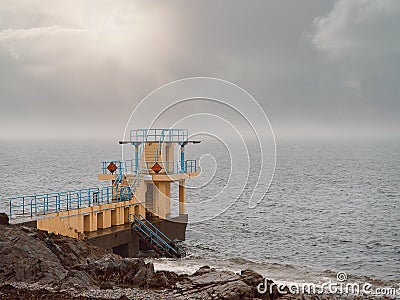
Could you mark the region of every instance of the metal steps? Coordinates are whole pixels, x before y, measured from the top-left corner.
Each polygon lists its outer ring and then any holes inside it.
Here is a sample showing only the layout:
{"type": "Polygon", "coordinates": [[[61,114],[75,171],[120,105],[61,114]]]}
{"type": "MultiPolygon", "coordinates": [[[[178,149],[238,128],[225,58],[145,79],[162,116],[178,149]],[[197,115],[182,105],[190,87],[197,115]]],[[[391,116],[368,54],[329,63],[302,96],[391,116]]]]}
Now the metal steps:
{"type": "Polygon", "coordinates": [[[172,258],[180,258],[185,256],[186,252],[173,241],[170,239],[150,222],[144,218],[141,219],[135,216],[134,217],[134,221],[132,224],[132,229],[145,243],[156,251],[160,255],[172,258]]]}

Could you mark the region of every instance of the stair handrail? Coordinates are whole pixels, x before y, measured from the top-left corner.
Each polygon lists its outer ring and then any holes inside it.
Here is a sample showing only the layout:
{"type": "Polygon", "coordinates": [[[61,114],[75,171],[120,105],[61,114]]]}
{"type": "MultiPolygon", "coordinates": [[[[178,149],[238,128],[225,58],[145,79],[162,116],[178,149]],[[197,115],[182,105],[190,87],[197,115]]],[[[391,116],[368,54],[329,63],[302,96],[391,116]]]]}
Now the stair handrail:
{"type": "MultiPolygon", "coordinates": [[[[164,234],[150,222],[145,219],[141,219],[137,218],[134,214],[134,220],[149,231],[150,233],[151,234],[159,240],[161,241],[161,242],[166,248],[171,250],[178,256],[182,253],[186,253],[181,248],[176,245],[173,241],[164,234]],[[176,249],[173,247],[162,238],[161,239],[160,235],[164,237],[167,241],[175,245],[176,249]],[[145,220],[145,222],[142,221],[145,220]]],[[[151,238],[147,233],[134,223],[135,227],[142,231],[144,233],[151,238]]],[[[163,246],[158,243],[156,239],[155,242],[161,247],[163,246]]]]}
{"type": "Polygon", "coordinates": [[[155,234],[155,233],[150,230],[146,225],[142,224],[141,225],[147,228],[148,228],[148,229],[150,233],[148,233],[140,227],[138,225],[134,224],[135,228],[139,229],[141,233],[142,232],[145,235],[150,238],[150,241],[156,243],[159,247],[163,248],[163,246],[155,239],[152,238],[157,236],[155,234]]]}
{"type": "Polygon", "coordinates": [[[138,223],[143,224],[147,227],[151,227],[148,229],[152,231],[158,236],[161,236],[165,239],[161,239],[163,242],[165,244],[170,248],[176,253],[178,254],[181,253],[185,254],[185,251],[181,248],[175,244],[175,242],[168,237],[161,231],[149,221],[139,214],[139,215],[142,219],[137,218],[134,214],[134,220],[140,222],[138,223]],[[176,247],[176,249],[171,246],[165,241],[167,241],[174,244],[176,247]],[[146,224],[144,224],[143,220],[145,220],[146,224]],[[146,226],[147,223],[150,226],[146,226]]]}
{"type": "Polygon", "coordinates": [[[180,255],[179,254],[174,248],[169,245],[162,239],[143,222],[139,222],[140,226],[139,226],[136,224],[134,224],[135,228],[139,229],[141,232],[150,238],[152,243],[156,243],[159,247],[163,248],[165,251],[170,250],[172,250],[176,255],[180,255]],[[141,226],[145,228],[149,232],[147,232],[141,228],[141,226]],[[161,241],[162,244],[161,245],[159,241],[161,241]]]}

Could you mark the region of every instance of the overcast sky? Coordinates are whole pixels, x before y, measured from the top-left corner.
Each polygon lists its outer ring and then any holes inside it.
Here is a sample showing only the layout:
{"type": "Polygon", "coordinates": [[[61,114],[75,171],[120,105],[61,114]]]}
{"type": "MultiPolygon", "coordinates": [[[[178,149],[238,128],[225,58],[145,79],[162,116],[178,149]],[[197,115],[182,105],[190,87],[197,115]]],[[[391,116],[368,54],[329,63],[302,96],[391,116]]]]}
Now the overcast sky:
{"type": "Polygon", "coordinates": [[[34,0],[30,1],[0,0],[0,138],[99,137],[119,137],[135,105],[152,90],[170,81],[193,76],[207,76],[221,78],[239,85],[255,96],[269,117],[278,138],[282,136],[400,136],[400,0],[274,1],[130,1],[76,1],[34,0]]]}

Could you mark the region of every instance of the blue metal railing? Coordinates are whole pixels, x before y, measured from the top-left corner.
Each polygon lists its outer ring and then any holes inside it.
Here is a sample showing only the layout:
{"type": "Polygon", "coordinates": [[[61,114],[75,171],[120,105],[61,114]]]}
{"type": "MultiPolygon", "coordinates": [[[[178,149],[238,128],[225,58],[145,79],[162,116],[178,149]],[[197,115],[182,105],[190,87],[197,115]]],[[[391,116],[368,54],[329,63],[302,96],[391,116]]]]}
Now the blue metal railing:
{"type": "MultiPolygon", "coordinates": [[[[195,160],[187,160],[185,161],[184,162],[184,167],[183,171],[181,166],[182,166],[180,161],[178,162],[170,162],[160,161],[158,162],[162,168],[162,169],[159,174],[165,174],[170,175],[184,173],[188,173],[197,172],[197,161],[195,160]]],[[[150,171],[152,167],[155,164],[152,162],[146,162],[146,166],[148,171],[150,171]]]]}
{"type": "Polygon", "coordinates": [[[102,164],[102,173],[105,174],[111,174],[111,172],[106,168],[111,164],[109,163],[113,163],[117,166],[117,170],[113,173],[118,174],[126,174],[127,172],[127,165],[130,166],[130,162],[128,161],[112,160],[114,161],[103,161],[102,164]]]}
{"type": "Polygon", "coordinates": [[[117,170],[113,173],[126,174],[135,174],[139,170],[140,162],[142,158],[143,148],[144,150],[144,145],[142,144],[138,147],[138,151],[137,155],[138,159],[137,166],[135,159],[123,160],[125,161],[119,160],[103,161],[102,164],[102,173],[105,174],[111,174],[111,172],[106,168],[108,167],[110,163],[114,163],[117,167],[117,170]]]}
{"type": "Polygon", "coordinates": [[[178,169],[180,173],[188,173],[197,172],[197,160],[185,160],[184,163],[184,168],[182,171],[181,166],[182,166],[180,160],[178,164],[178,169]]]}
{"type": "Polygon", "coordinates": [[[16,216],[27,216],[32,217],[37,214],[45,214],[55,212],[66,211],[79,208],[109,203],[113,201],[123,201],[131,199],[131,188],[128,186],[121,187],[118,195],[118,188],[114,186],[104,186],[106,187],[90,188],[61,192],[57,193],[39,194],[9,198],[9,217],[12,218],[16,216]]]}
{"type": "Polygon", "coordinates": [[[162,249],[167,253],[174,256],[181,257],[186,255],[185,251],[181,248],[176,245],[174,241],[169,238],[162,232],[150,222],[144,218],[140,215],[141,219],[133,215],[134,219],[134,224],[133,222],[134,229],[140,232],[148,238],[151,244],[155,244],[162,249]]]}
{"type": "Polygon", "coordinates": [[[138,129],[130,131],[130,140],[133,142],[145,142],[149,141],[158,142],[184,142],[188,140],[188,129],[166,129],[152,128],[150,129],[138,129]]]}
{"type": "MultiPolygon", "coordinates": [[[[163,168],[161,172],[169,175],[182,173],[186,173],[197,172],[197,160],[184,160],[184,169],[182,172],[181,166],[181,162],[166,161],[158,162],[163,168]]],[[[128,160],[124,161],[112,161],[118,166],[118,170],[115,172],[117,175],[128,174],[136,174],[136,167],[133,160],[128,160]]],[[[111,161],[102,162],[102,174],[111,174],[111,172],[107,170],[107,167],[111,161]]],[[[155,162],[144,162],[148,171],[151,169],[155,162]]]]}

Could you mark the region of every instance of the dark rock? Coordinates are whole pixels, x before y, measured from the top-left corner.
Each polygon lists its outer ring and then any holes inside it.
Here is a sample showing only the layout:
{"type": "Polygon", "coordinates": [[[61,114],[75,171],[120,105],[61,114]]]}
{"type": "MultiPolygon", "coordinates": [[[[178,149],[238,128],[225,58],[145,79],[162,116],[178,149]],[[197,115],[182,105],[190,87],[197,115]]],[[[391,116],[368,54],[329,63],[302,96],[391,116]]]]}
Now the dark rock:
{"type": "Polygon", "coordinates": [[[3,225],[9,225],[9,218],[7,214],[5,213],[0,213],[0,224],[3,225]]]}
{"type": "Polygon", "coordinates": [[[264,279],[262,275],[254,271],[247,269],[242,271],[241,272],[242,280],[248,285],[253,287],[257,287],[259,284],[264,282],[264,279]]]}
{"type": "Polygon", "coordinates": [[[239,280],[239,281],[225,283],[214,290],[217,292],[218,298],[227,299],[234,299],[253,298],[254,296],[253,289],[243,282],[244,281],[239,280]]]}
{"type": "Polygon", "coordinates": [[[204,266],[200,267],[193,275],[195,276],[200,275],[206,274],[204,273],[209,273],[211,270],[212,269],[208,266],[204,266]]]}
{"type": "Polygon", "coordinates": [[[154,274],[150,280],[149,285],[150,288],[159,288],[157,289],[164,288],[173,288],[178,280],[178,276],[176,273],[167,271],[159,271],[154,274]]]}
{"type": "Polygon", "coordinates": [[[197,272],[192,275],[194,276],[191,276],[191,280],[194,285],[199,286],[203,286],[208,285],[214,283],[212,284],[224,283],[232,281],[236,281],[240,280],[240,276],[233,272],[229,271],[220,271],[212,270],[212,269],[208,272],[201,272],[200,275],[196,275],[197,272]]]}
{"type": "Polygon", "coordinates": [[[105,290],[109,289],[113,289],[113,285],[109,282],[101,282],[100,286],[99,287],[100,289],[105,290]]]}
{"type": "Polygon", "coordinates": [[[71,238],[51,235],[33,228],[13,225],[12,226],[0,225],[0,265],[0,282],[9,281],[21,281],[29,283],[56,283],[60,282],[67,276],[68,270],[72,265],[81,263],[88,258],[99,258],[107,252],[105,250],[93,247],[80,240],[75,240],[71,238]]]}
{"type": "Polygon", "coordinates": [[[86,289],[90,286],[93,287],[95,286],[97,282],[89,275],[86,272],[77,270],[69,270],[66,276],[61,282],[56,285],[58,285],[63,288],[73,287],[77,287],[82,289],[86,289]]]}

